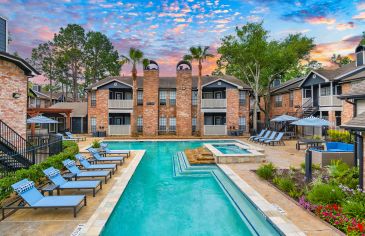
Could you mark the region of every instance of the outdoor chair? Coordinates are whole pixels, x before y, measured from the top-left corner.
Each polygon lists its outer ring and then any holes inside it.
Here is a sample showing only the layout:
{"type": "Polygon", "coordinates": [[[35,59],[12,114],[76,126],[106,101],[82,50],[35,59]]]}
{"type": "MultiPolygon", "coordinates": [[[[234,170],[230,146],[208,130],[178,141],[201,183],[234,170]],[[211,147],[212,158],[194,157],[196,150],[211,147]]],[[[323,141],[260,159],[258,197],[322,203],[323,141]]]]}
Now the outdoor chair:
{"type": "Polygon", "coordinates": [[[254,142],[257,142],[259,139],[264,138],[266,139],[267,138],[271,135],[272,131],[268,130],[263,137],[258,137],[253,139],[254,142]]]}
{"type": "Polygon", "coordinates": [[[108,144],[106,143],[101,143],[101,148],[104,153],[102,154],[109,155],[126,155],[127,158],[131,157],[130,156],[130,150],[111,150],[108,148],[108,144]]]}
{"type": "Polygon", "coordinates": [[[103,177],[105,180],[105,184],[107,183],[108,175],[111,179],[112,175],[112,174],[110,170],[94,171],[81,171],[76,165],[75,161],[69,160],[71,159],[67,159],[63,161],[64,166],[73,174],[75,175],[75,180],[77,180],[77,178],[88,178],[103,177]]]}
{"type": "Polygon", "coordinates": [[[249,140],[250,141],[254,139],[254,138],[258,138],[263,137],[264,133],[268,130],[264,129],[262,130],[261,131],[258,135],[257,135],[249,137],[248,141],[249,140]]]}
{"type": "Polygon", "coordinates": [[[65,132],[66,136],[67,136],[66,140],[75,140],[80,141],[84,141],[87,139],[84,137],[76,137],[70,132],[65,132]]]}
{"type": "Polygon", "coordinates": [[[115,170],[117,170],[117,165],[115,164],[90,164],[90,163],[81,153],[75,155],[76,159],[78,159],[81,165],[87,170],[111,170],[114,175],[115,170]]]}
{"type": "Polygon", "coordinates": [[[57,189],[63,190],[68,189],[92,189],[93,191],[93,197],[95,197],[97,187],[99,187],[98,191],[102,189],[102,183],[100,180],[86,181],[68,181],[62,177],[59,170],[58,170],[53,167],[51,167],[43,171],[46,176],[47,176],[50,181],[58,187],[57,189]]]}
{"type": "Polygon", "coordinates": [[[273,140],[277,134],[276,130],[275,132],[274,130],[268,138],[261,138],[257,140],[258,142],[263,143],[265,142],[263,141],[269,140],[273,140]]]}
{"type": "Polygon", "coordinates": [[[269,139],[264,141],[264,144],[274,145],[277,144],[281,144],[285,145],[284,141],[282,139],[284,135],[284,133],[283,132],[279,132],[279,133],[276,137],[275,139],[269,139]]]}
{"type": "Polygon", "coordinates": [[[17,194],[21,197],[28,206],[20,204],[16,206],[6,206],[2,207],[2,219],[6,218],[5,217],[5,209],[26,209],[49,208],[72,208],[75,217],[82,207],[87,205],[86,199],[86,195],[62,196],[44,196],[35,188],[34,182],[24,179],[12,185],[12,187],[17,194]]]}
{"type": "Polygon", "coordinates": [[[96,161],[97,162],[119,162],[120,165],[123,164],[124,160],[124,157],[122,156],[105,157],[100,156],[102,155],[96,150],[97,149],[91,148],[86,149],[89,151],[96,161]]]}

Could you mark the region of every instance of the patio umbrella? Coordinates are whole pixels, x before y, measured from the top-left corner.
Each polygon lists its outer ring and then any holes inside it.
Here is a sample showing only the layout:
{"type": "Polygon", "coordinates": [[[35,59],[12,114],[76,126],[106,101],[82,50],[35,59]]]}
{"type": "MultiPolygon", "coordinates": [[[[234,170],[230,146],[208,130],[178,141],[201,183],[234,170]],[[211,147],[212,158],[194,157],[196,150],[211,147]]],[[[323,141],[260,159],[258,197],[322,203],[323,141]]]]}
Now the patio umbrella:
{"type": "Polygon", "coordinates": [[[283,115],[276,117],[270,120],[273,122],[283,122],[292,121],[296,121],[299,119],[297,118],[292,116],[286,115],[283,115]]]}
{"type": "MultiPolygon", "coordinates": [[[[38,116],[27,119],[27,123],[29,124],[54,124],[59,122],[57,121],[44,116],[38,115],[38,116]]],[[[31,131],[32,135],[33,137],[35,133],[35,129],[34,125],[32,125],[31,131]]]]}
{"type": "Polygon", "coordinates": [[[330,124],[330,122],[326,120],[319,118],[311,116],[306,118],[305,118],[295,121],[291,123],[292,125],[301,126],[308,126],[313,127],[313,136],[314,134],[314,128],[316,127],[329,126],[330,124]]]}

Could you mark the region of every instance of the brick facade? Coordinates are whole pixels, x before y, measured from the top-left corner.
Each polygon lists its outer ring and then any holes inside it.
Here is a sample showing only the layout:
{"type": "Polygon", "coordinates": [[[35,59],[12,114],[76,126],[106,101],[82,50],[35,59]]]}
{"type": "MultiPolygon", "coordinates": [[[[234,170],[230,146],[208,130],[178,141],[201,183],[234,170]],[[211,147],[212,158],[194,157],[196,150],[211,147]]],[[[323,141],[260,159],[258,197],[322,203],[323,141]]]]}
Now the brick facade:
{"type": "Polygon", "coordinates": [[[0,80],[1,84],[0,89],[0,119],[8,125],[23,137],[26,138],[26,129],[27,105],[28,79],[23,70],[16,65],[11,62],[0,60],[0,80]],[[12,93],[16,93],[20,94],[20,98],[14,98],[12,93]]]}
{"type": "Polygon", "coordinates": [[[101,89],[101,90],[92,91],[92,92],[96,92],[96,106],[91,106],[91,96],[88,96],[88,130],[90,134],[91,132],[91,118],[95,117],[96,119],[96,130],[99,131],[106,131],[108,134],[108,127],[109,121],[108,123],[109,115],[108,107],[109,95],[109,90],[105,90],[101,89]]]}
{"type": "Polygon", "coordinates": [[[230,88],[226,90],[227,103],[227,107],[226,120],[227,130],[234,129],[234,130],[238,129],[239,123],[239,91],[238,89],[234,89],[230,88]]]}
{"type": "Polygon", "coordinates": [[[192,133],[192,99],[191,101],[192,95],[192,70],[182,70],[177,72],[176,83],[176,107],[178,108],[176,112],[177,135],[182,136],[190,136],[192,133]]]}
{"type": "MultiPolygon", "coordinates": [[[[353,105],[345,101],[344,100],[343,104],[341,116],[341,120],[342,124],[346,123],[352,119],[353,117],[353,105]]],[[[342,93],[345,94],[349,93],[351,89],[351,83],[345,83],[343,84],[342,85],[342,93]]]]}
{"type": "Polygon", "coordinates": [[[159,71],[157,70],[144,70],[143,89],[143,135],[150,136],[157,135],[158,130],[159,114],[159,71]]]}

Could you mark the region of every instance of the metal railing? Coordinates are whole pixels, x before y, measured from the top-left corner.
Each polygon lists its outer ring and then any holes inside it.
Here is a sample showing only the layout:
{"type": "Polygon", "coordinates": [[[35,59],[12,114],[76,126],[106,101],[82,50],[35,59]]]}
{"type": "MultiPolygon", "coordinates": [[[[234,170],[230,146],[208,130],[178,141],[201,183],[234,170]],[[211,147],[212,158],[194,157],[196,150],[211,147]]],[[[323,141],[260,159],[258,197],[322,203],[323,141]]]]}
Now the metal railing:
{"type": "Polygon", "coordinates": [[[227,104],[226,103],[226,99],[202,99],[202,108],[226,108],[227,104]]]}
{"type": "Polygon", "coordinates": [[[120,109],[132,109],[133,107],[133,100],[121,100],[113,99],[109,99],[109,108],[120,109]]]}
{"type": "Polygon", "coordinates": [[[225,125],[204,125],[204,135],[227,135],[227,126],[225,125]]]}
{"type": "Polygon", "coordinates": [[[131,128],[130,125],[109,125],[109,135],[130,135],[131,128]]]}

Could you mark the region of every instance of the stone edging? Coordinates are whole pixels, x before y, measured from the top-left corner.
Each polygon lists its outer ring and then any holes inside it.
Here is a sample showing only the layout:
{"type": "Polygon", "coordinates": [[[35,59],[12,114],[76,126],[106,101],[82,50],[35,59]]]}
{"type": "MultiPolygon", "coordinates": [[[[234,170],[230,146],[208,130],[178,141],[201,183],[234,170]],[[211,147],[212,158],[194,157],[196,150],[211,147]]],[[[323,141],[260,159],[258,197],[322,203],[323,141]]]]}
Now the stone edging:
{"type": "Polygon", "coordinates": [[[263,212],[280,231],[285,235],[295,236],[302,235],[307,235],[302,231],[286,217],[280,213],[278,209],[271,204],[255,190],[249,185],[241,178],[228,166],[224,164],[217,164],[218,166],[236,185],[256,206],[259,210],[263,212]]]}
{"type": "Polygon", "coordinates": [[[145,149],[141,151],[131,151],[137,154],[133,157],[133,160],[129,163],[128,167],[124,169],[122,174],[118,177],[113,177],[117,179],[117,180],[109,191],[105,198],[100,204],[93,214],[89,219],[81,231],[79,235],[86,235],[90,236],[95,235],[100,235],[101,232],[119,199],[123,193],[129,181],[133,175],[136,169],[145,153],[145,149]]]}

